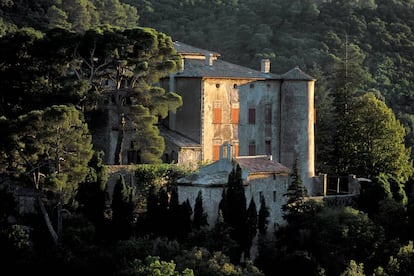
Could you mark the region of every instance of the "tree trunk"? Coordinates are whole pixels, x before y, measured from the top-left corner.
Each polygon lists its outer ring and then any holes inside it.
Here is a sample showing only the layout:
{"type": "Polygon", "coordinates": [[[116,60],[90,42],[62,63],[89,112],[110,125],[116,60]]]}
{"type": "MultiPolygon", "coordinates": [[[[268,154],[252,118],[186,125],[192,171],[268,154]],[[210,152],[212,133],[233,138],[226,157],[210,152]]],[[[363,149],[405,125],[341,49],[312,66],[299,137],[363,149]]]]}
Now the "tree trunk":
{"type": "Polygon", "coordinates": [[[115,153],[115,164],[118,165],[122,165],[123,163],[123,153],[124,141],[125,121],[124,116],[122,113],[120,116],[120,123],[118,128],[117,143],[115,153]]]}
{"type": "Polygon", "coordinates": [[[50,219],[43,202],[40,195],[39,195],[37,191],[36,192],[36,198],[40,207],[41,212],[44,220],[51,236],[55,245],[58,245],[59,243],[59,237],[55,230],[54,229],[50,219]]]}

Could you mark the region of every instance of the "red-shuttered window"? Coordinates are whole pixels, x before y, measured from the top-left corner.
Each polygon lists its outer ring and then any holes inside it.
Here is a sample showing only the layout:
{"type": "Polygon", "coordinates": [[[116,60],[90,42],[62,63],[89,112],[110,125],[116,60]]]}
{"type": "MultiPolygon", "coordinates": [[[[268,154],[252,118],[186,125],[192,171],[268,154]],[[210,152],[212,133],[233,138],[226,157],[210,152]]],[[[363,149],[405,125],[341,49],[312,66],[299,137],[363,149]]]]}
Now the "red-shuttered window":
{"type": "Polygon", "coordinates": [[[239,108],[237,107],[238,108],[233,107],[232,109],[231,116],[231,123],[234,124],[238,124],[239,122],[239,108]]]}
{"type": "Polygon", "coordinates": [[[213,124],[218,124],[222,123],[222,110],[221,103],[219,102],[215,102],[213,106],[213,124]]]}
{"type": "Polygon", "coordinates": [[[239,145],[238,144],[234,144],[233,147],[234,151],[234,155],[235,157],[239,156],[239,145]]]}
{"type": "Polygon", "coordinates": [[[219,160],[220,156],[220,146],[219,144],[215,144],[214,146],[213,144],[213,161],[215,161],[219,160]]]}

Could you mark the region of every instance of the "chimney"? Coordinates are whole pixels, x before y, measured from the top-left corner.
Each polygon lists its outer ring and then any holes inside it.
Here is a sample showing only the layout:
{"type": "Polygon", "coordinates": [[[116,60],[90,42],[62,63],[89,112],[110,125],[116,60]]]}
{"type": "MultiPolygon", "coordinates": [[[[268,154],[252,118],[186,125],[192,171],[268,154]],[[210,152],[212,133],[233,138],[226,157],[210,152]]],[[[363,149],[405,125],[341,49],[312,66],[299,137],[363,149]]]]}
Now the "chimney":
{"type": "Polygon", "coordinates": [[[213,54],[209,52],[208,51],[205,55],[206,65],[208,66],[212,66],[213,64],[213,54]]]}
{"type": "Polygon", "coordinates": [[[261,62],[261,72],[264,73],[269,73],[270,71],[270,60],[268,59],[262,59],[261,62]]]}

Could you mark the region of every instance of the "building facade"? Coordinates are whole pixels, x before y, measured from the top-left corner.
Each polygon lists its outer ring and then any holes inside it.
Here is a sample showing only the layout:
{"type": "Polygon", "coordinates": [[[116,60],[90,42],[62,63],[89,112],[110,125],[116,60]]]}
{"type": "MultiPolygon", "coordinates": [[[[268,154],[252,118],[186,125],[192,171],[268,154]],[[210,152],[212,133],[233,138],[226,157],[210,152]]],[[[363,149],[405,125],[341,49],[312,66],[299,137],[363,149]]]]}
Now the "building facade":
{"type": "Polygon", "coordinates": [[[182,97],[183,105],[175,113],[171,112],[161,133],[166,139],[165,159],[187,166],[193,166],[201,163],[205,164],[219,160],[220,145],[227,143],[232,145],[234,157],[266,155],[289,168],[293,166],[295,159],[299,160],[301,177],[309,192],[313,194],[313,179],[315,175],[314,160],[314,124],[315,120],[314,105],[314,89],[315,79],[296,68],[282,75],[270,73],[270,60],[262,60],[260,71],[233,64],[220,59],[220,54],[191,46],[175,41],[176,50],[183,56],[183,67],[181,71],[162,80],[161,85],[166,89],[177,93],[182,97]],[[175,140],[167,138],[174,136],[175,140]]]}
{"type": "Polygon", "coordinates": [[[200,168],[199,172],[187,176],[178,180],[177,186],[178,190],[179,202],[182,203],[188,199],[193,209],[194,209],[196,198],[200,191],[202,196],[203,209],[206,213],[209,226],[212,227],[215,225],[219,211],[219,205],[222,198],[223,191],[227,184],[229,175],[235,166],[238,165],[242,168],[242,179],[244,186],[247,207],[253,199],[259,211],[260,207],[260,199],[262,195],[269,212],[267,232],[272,234],[278,227],[284,223],[282,215],[282,205],[285,204],[287,199],[285,195],[289,184],[289,169],[265,155],[257,156],[245,156],[233,157],[232,151],[233,147],[229,144],[224,144],[220,149],[220,158],[216,161],[200,168]]]}

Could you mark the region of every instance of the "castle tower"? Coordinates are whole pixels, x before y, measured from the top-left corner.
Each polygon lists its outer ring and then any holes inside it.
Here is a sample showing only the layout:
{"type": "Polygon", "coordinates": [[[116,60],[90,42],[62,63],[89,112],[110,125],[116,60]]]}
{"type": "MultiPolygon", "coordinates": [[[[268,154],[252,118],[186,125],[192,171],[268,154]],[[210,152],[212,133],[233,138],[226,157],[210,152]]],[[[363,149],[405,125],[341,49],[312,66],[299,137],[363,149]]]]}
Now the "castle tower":
{"type": "Polygon", "coordinates": [[[280,94],[280,124],[279,141],[280,145],[279,150],[279,162],[292,169],[296,157],[298,159],[300,166],[298,169],[302,178],[304,185],[308,188],[309,195],[313,195],[312,184],[315,173],[315,151],[314,128],[315,121],[314,98],[314,89],[315,79],[302,71],[297,67],[282,75],[281,76],[282,80],[280,94]]]}

